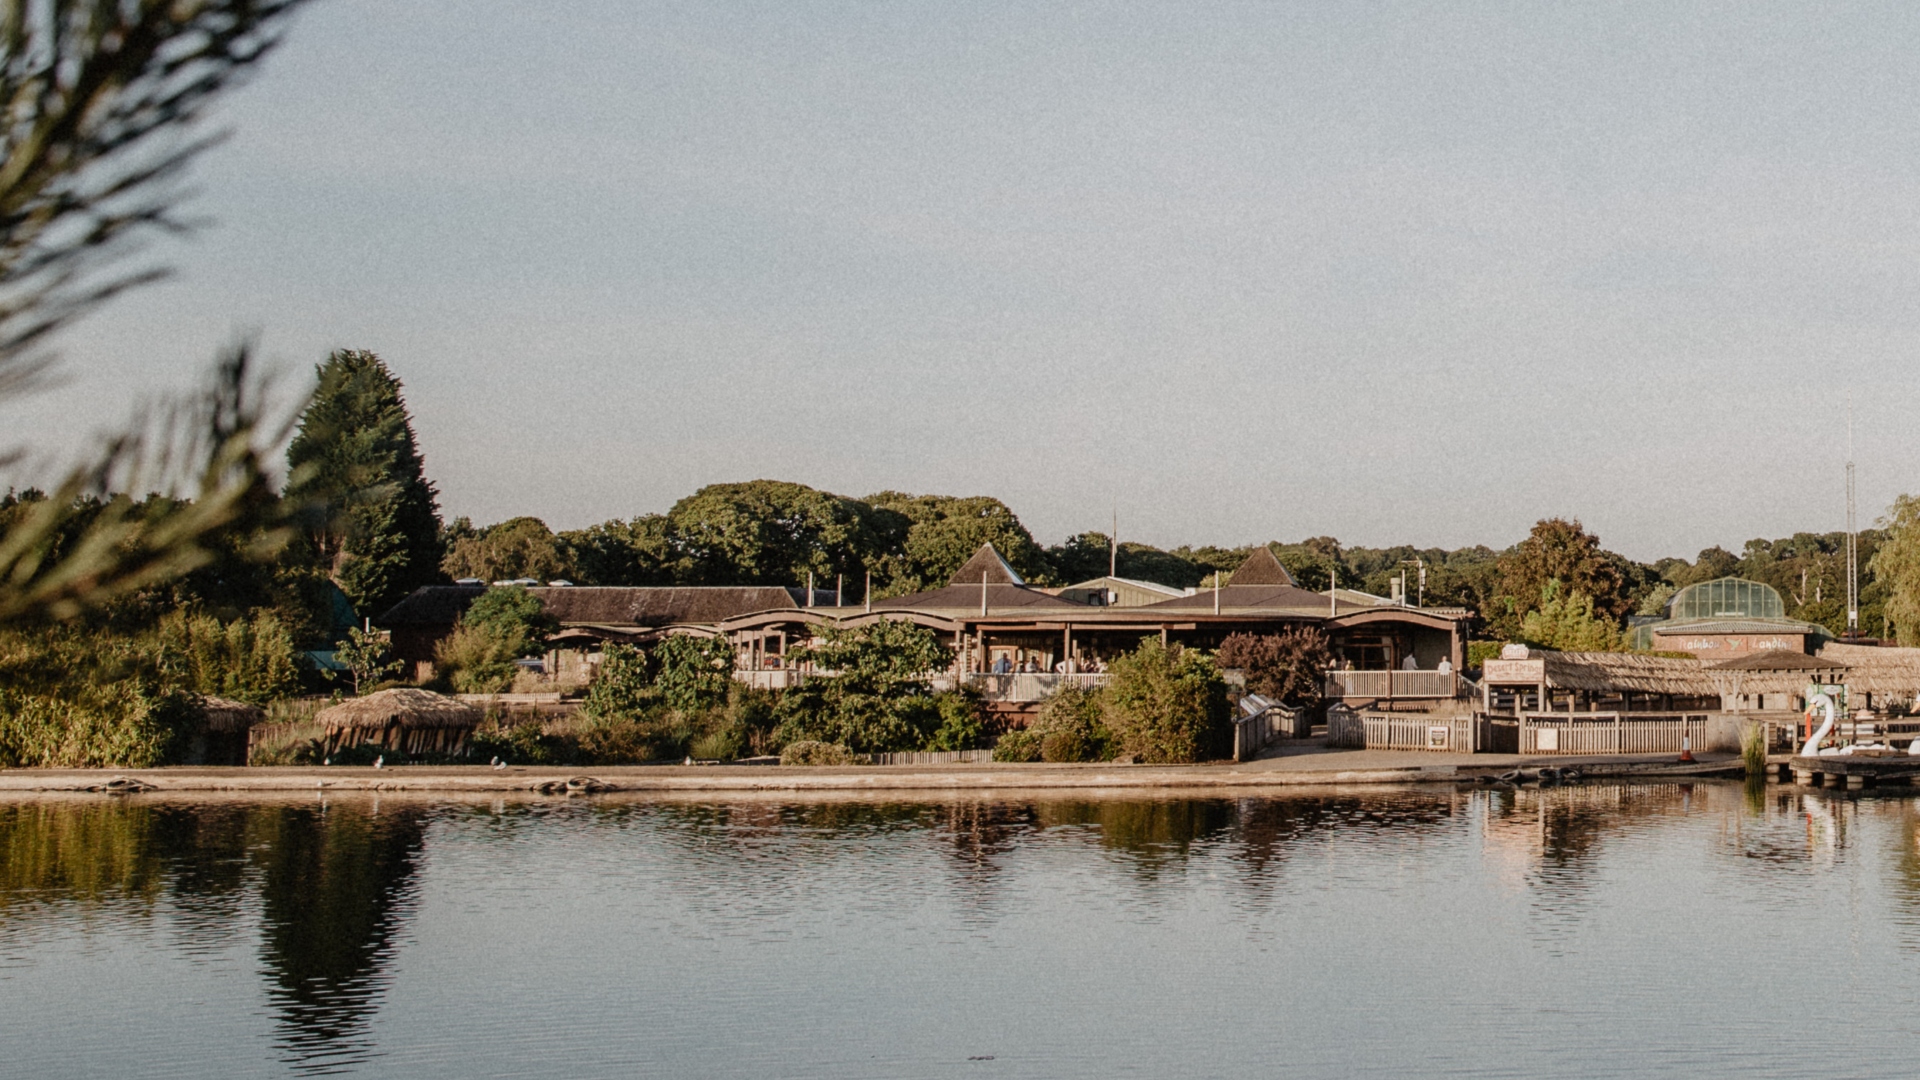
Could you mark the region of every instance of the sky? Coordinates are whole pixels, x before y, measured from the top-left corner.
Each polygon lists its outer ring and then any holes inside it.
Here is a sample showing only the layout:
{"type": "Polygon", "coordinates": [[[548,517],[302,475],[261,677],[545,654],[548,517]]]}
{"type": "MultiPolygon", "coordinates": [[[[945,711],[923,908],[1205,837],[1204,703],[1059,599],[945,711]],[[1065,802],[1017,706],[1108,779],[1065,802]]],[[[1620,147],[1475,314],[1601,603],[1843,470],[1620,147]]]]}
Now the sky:
{"type": "Polygon", "coordinates": [[[175,277],[118,301],[64,336],[60,388],[0,405],[0,423],[36,452],[0,482],[40,479],[145,398],[190,386],[221,346],[251,334],[292,400],[332,348],[373,349],[400,375],[444,513],[486,523],[529,513],[560,529],[658,511],[706,483],[773,477],[856,496],[884,489],[1003,498],[1044,544],[1119,519],[1122,538],[1166,546],[1335,536],[1349,545],[1508,546],[1543,516],[1578,517],[1610,547],[1643,560],[1843,525],[1848,392],[1854,401],[1862,526],[1920,483],[1920,303],[1920,6],[1897,3],[1212,3],[1172,4],[472,2],[433,4],[317,0],[258,76],[218,111],[233,136],[194,170],[196,234],[148,248],[175,277]]]}

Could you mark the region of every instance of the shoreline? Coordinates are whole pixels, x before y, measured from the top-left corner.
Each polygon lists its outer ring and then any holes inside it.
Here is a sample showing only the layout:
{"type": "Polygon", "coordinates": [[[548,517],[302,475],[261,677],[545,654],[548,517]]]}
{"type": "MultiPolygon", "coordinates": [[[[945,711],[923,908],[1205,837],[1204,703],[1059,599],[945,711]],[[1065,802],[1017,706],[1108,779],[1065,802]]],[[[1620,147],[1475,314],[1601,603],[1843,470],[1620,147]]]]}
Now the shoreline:
{"type": "Polygon", "coordinates": [[[1308,786],[1329,786],[1484,783],[1509,770],[1577,766],[1587,779],[1702,778],[1740,772],[1741,760],[1731,755],[1701,755],[1698,764],[1679,765],[1671,755],[1602,758],[1432,754],[1415,751],[1354,751],[1282,755],[1240,764],[1180,765],[1044,764],[989,764],[942,766],[509,766],[401,766],[383,769],[341,766],[255,767],[170,767],[150,769],[0,769],[0,798],[16,793],[164,794],[168,793],[393,792],[574,796],[619,793],[991,792],[1008,791],[1173,789],[1243,793],[1308,786]]]}

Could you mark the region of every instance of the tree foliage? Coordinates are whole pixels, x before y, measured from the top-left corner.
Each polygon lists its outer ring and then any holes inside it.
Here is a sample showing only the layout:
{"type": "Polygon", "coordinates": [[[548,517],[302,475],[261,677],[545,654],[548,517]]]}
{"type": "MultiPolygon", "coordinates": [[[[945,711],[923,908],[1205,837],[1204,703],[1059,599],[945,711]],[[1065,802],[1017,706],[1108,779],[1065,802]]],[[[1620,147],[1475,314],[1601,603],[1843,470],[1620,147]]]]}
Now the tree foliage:
{"type": "Polygon", "coordinates": [[[483,631],[503,641],[515,643],[516,656],[536,656],[545,652],[545,638],[559,628],[558,621],[547,613],[542,602],[524,587],[515,585],[489,588],[477,598],[459,618],[461,624],[483,631]]]}
{"type": "Polygon", "coordinates": [[[522,515],[483,529],[474,530],[465,518],[457,519],[446,531],[445,555],[441,563],[443,574],[454,579],[473,578],[489,581],[529,578],[542,582],[558,579],[571,579],[574,574],[573,563],[567,545],[538,518],[522,515]]]}
{"type": "Polygon", "coordinates": [[[992,543],[1009,565],[1031,584],[1047,584],[1054,578],[1045,554],[1011,510],[998,499],[982,496],[961,498],[887,491],[868,496],[864,503],[891,516],[880,521],[891,525],[889,543],[876,576],[883,581],[885,594],[894,595],[944,586],[983,543],[992,543]]]}
{"type": "Polygon", "coordinates": [[[1577,590],[1566,590],[1558,580],[1550,580],[1543,586],[1538,607],[1523,618],[1517,639],[1528,644],[1563,651],[1620,651],[1626,647],[1624,636],[1614,623],[1596,613],[1592,598],[1577,590]]]}
{"type": "Polygon", "coordinates": [[[1549,581],[1560,581],[1562,588],[1588,596],[1598,617],[1616,621],[1632,609],[1616,559],[1600,547],[1598,538],[1575,521],[1555,518],[1538,521],[1527,538],[1501,557],[1499,564],[1499,591],[1495,602],[1503,609],[1487,614],[1496,635],[1512,636],[1527,613],[1537,608],[1549,581]]]}
{"type": "Polygon", "coordinates": [[[727,701],[736,657],[732,644],[724,637],[704,638],[686,634],[674,634],[668,636],[653,648],[654,686],[667,707],[682,710],[691,710],[715,707],[727,701]]]}
{"type": "Polygon", "coordinates": [[[336,659],[348,670],[353,693],[358,695],[382,681],[400,674],[404,666],[402,662],[392,657],[389,642],[385,635],[354,627],[335,651],[336,659]]]}
{"type": "Polygon", "coordinates": [[[1878,523],[1886,536],[1870,560],[1871,569],[1884,588],[1884,613],[1900,646],[1920,646],[1920,497],[1901,494],[1878,523]]]}
{"type": "Polygon", "coordinates": [[[1296,627],[1274,634],[1237,633],[1227,636],[1215,654],[1221,667],[1244,669],[1247,690],[1292,705],[1316,706],[1321,702],[1326,671],[1333,666],[1331,647],[1326,633],[1315,627],[1296,627]]]}
{"type": "Polygon", "coordinates": [[[340,350],[317,368],[318,385],[288,449],[288,498],[302,506],[305,537],[314,560],[327,569],[361,614],[378,615],[417,587],[441,581],[441,529],[435,489],[427,479],[399,381],[380,357],[367,351],[340,350]]]}

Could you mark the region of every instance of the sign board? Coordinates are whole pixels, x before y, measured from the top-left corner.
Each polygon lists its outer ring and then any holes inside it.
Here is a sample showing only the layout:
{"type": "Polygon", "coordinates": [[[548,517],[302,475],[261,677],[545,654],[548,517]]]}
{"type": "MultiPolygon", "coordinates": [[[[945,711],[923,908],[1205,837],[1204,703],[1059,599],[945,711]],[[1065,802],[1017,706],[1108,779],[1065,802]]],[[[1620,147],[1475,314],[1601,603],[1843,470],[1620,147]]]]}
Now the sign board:
{"type": "Polygon", "coordinates": [[[1558,729],[1552,728],[1535,728],[1536,741],[1535,750],[1540,751],[1558,751],[1558,729]]]}
{"type": "Polygon", "coordinates": [[[1450,729],[1445,726],[1432,726],[1427,729],[1427,748],[1444,750],[1450,747],[1450,729]]]}
{"type": "Polygon", "coordinates": [[[1483,662],[1483,682],[1490,684],[1523,684],[1534,685],[1545,681],[1544,659],[1489,659],[1483,662]]]}

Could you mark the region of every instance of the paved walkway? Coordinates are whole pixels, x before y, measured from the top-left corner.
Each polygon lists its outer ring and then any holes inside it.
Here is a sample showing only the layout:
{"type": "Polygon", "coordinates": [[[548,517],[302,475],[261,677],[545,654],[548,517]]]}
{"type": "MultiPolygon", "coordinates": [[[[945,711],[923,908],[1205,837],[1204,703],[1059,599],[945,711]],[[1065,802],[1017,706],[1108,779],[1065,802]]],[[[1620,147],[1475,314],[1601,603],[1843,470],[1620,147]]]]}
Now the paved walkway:
{"type": "Polygon", "coordinates": [[[0,798],[9,793],[229,793],[377,791],[381,792],[506,793],[565,795],[610,792],[694,793],[711,792],[1037,791],[1055,789],[1177,789],[1247,792],[1265,788],[1474,781],[1518,767],[1579,764],[1588,774],[1628,777],[1700,773],[1739,764],[1734,755],[1699,755],[1703,764],[1687,770],[1676,765],[1673,756],[1576,758],[1374,750],[1356,751],[1302,745],[1275,752],[1249,763],[1172,766],[1097,764],[1004,764],[849,767],[714,766],[516,767],[497,769],[481,766],[234,768],[185,767],[143,770],[0,770],[0,798]]]}

